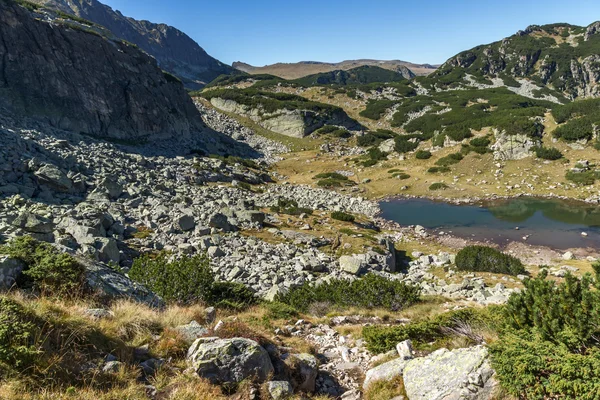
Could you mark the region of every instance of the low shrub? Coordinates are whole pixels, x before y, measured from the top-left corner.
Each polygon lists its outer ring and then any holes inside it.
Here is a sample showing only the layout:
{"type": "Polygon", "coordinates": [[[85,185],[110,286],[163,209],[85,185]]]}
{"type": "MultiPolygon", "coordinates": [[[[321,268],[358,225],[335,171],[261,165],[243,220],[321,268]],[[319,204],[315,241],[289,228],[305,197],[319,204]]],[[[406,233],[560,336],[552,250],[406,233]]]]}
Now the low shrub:
{"type": "Polygon", "coordinates": [[[482,246],[467,246],[457,253],[455,262],[458,270],[477,272],[487,272],[512,275],[525,274],[526,270],[520,260],[512,256],[490,247],[482,246]]]}
{"type": "Polygon", "coordinates": [[[432,153],[429,151],[424,150],[420,150],[415,153],[415,157],[418,159],[425,160],[429,159],[432,157],[432,153]]]}
{"type": "Polygon", "coordinates": [[[563,157],[563,154],[558,150],[559,149],[540,146],[534,149],[537,157],[541,159],[550,160],[557,160],[563,157]]]}
{"type": "Polygon", "coordinates": [[[266,304],[267,312],[266,316],[270,319],[283,319],[287,320],[299,317],[298,311],[293,307],[285,303],[274,301],[266,304]]]}
{"type": "Polygon", "coordinates": [[[456,164],[460,162],[464,157],[461,153],[452,153],[448,155],[437,160],[435,164],[438,166],[448,166],[456,164]]]}
{"type": "Polygon", "coordinates": [[[393,177],[401,180],[405,180],[410,178],[411,176],[409,174],[403,173],[395,173],[391,176],[393,177]]]}
{"type": "Polygon", "coordinates": [[[493,366],[500,382],[507,392],[515,396],[525,396],[529,399],[564,398],[577,399],[596,399],[600,389],[600,350],[599,346],[600,328],[597,322],[600,315],[600,303],[599,280],[600,264],[596,263],[592,265],[595,272],[595,280],[589,273],[579,279],[568,273],[562,283],[547,279],[547,273],[544,269],[537,278],[524,280],[525,290],[511,295],[503,311],[505,327],[499,339],[490,346],[493,366]]]}
{"type": "Polygon", "coordinates": [[[47,243],[38,241],[29,236],[22,236],[13,239],[9,244],[2,247],[2,252],[20,260],[27,266],[23,272],[26,281],[22,283],[26,285],[31,284],[43,293],[47,295],[71,296],[79,293],[83,287],[84,275],[84,268],[70,255],[59,251],[51,245],[47,243]]]}
{"type": "Polygon", "coordinates": [[[444,183],[436,182],[438,183],[434,183],[429,186],[429,190],[433,191],[440,190],[444,190],[449,188],[449,186],[444,183]]]}
{"type": "Polygon", "coordinates": [[[352,215],[344,212],[338,211],[336,211],[331,213],[331,218],[337,220],[347,222],[354,222],[356,217],[352,215]]]}
{"type": "Polygon", "coordinates": [[[21,370],[32,365],[35,359],[38,354],[38,350],[35,345],[35,339],[37,328],[33,317],[18,303],[5,297],[0,297],[0,378],[2,369],[13,370],[11,369],[21,370]]]}
{"type": "Polygon", "coordinates": [[[243,285],[230,282],[216,282],[207,258],[203,255],[188,257],[187,256],[169,261],[167,255],[163,253],[155,257],[144,255],[135,260],[129,272],[129,276],[136,281],[143,284],[160,296],[166,301],[183,304],[202,303],[225,307],[240,308],[255,302],[255,298],[252,292],[243,285]]]}
{"type": "Polygon", "coordinates": [[[448,167],[444,167],[446,166],[442,167],[432,167],[427,170],[428,173],[444,173],[449,172],[452,170],[448,167]]]}
{"type": "Polygon", "coordinates": [[[292,289],[286,294],[279,296],[277,300],[286,304],[302,312],[308,312],[313,304],[328,304],[327,308],[342,309],[350,307],[373,308],[383,308],[394,311],[398,311],[415,303],[420,300],[420,289],[413,285],[408,285],[403,282],[392,280],[373,274],[368,274],[362,278],[352,281],[340,279],[334,279],[316,286],[307,283],[301,286],[292,289]]]}
{"type": "Polygon", "coordinates": [[[309,208],[299,207],[297,201],[283,198],[279,197],[277,206],[272,206],[271,209],[272,212],[292,215],[309,214],[310,216],[313,212],[313,210],[309,208]]]}
{"type": "Polygon", "coordinates": [[[409,141],[406,137],[398,136],[395,140],[395,150],[399,153],[405,153],[410,152],[414,150],[418,147],[418,141],[409,141]]]}
{"type": "Polygon", "coordinates": [[[314,176],[313,179],[327,179],[344,180],[348,180],[348,177],[345,176],[336,172],[331,172],[327,173],[321,173],[314,176]]]}
{"type": "Polygon", "coordinates": [[[580,185],[586,186],[593,185],[598,177],[598,173],[594,171],[584,171],[582,172],[568,171],[565,176],[567,180],[580,185]]]}
{"type": "Polygon", "coordinates": [[[366,342],[368,350],[376,354],[380,354],[394,349],[399,342],[410,339],[417,348],[426,348],[430,342],[434,342],[447,337],[454,327],[464,326],[465,324],[472,325],[487,323],[491,318],[486,311],[471,309],[464,309],[445,313],[435,317],[418,320],[405,325],[389,326],[374,325],[363,328],[363,337],[366,342]]]}
{"type": "Polygon", "coordinates": [[[469,142],[471,146],[476,147],[486,147],[490,145],[491,144],[491,140],[486,136],[487,137],[483,137],[475,138],[473,139],[469,142]]]}

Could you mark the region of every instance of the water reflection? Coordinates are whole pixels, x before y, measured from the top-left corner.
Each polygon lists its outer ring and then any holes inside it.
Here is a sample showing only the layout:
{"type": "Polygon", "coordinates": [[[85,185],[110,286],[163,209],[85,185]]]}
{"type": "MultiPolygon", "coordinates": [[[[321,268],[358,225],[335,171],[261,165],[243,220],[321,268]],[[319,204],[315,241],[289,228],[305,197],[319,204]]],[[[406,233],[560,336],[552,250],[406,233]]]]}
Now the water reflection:
{"type": "Polygon", "coordinates": [[[523,222],[533,217],[536,212],[541,212],[543,216],[549,219],[569,224],[592,226],[600,226],[600,207],[578,202],[553,200],[549,199],[521,198],[518,199],[506,200],[483,203],[487,208],[495,217],[499,219],[516,223],[523,222]]]}
{"type": "Polygon", "coordinates": [[[395,200],[381,203],[382,217],[392,220],[404,225],[421,225],[427,228],[450,231],[455,235],[505,244],[511,241],[527,241],[528,243],[562,249],[573,247],[600,247],[600,207],[579,202],[550,199],[526,198],[512,199],[486,202],[480,205],[455,205],[423,199],[395,200]]]}

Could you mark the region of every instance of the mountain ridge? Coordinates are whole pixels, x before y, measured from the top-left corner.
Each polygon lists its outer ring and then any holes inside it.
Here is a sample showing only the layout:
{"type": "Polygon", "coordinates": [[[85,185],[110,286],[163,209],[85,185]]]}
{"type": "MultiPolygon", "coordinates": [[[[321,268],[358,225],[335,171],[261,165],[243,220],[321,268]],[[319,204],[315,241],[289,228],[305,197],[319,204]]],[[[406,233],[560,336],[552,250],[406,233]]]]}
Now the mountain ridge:
{"type": "Polygon", "coordinates": [[[436,66],[429,64],[419,64],[398,60],[386,60],[359,59],[355,60],[346,60],[336,63],[331,63],[315,61],[302,61],[295,63],[277,63],[259,67],[238,61],[233,63],[232,66],[240,71],[252,74],[271,74],[286,79],[296,79],[315,74],[331,72],[337,70],[348,70],[363,66],[377,66],[386,69],[407,74],[413,73],[418,76],[428,75],[436,70],[436,66]]]}
{"type": "Polygon", "coordinates": [[[33,0],[38,4],[80,17],[103,26],[109,30],[116,36],[134,44],[156,59],[160,67],[180,78],[187,88],[196,90],[201,88],[221,74],[228,74],[234,72],[233,68],[213,58],[191,38],[183,32],[171,26],[161,23],[155,23],[145,20],[138,20],[125,16],[120,12],[96,0],[33,0]]]}

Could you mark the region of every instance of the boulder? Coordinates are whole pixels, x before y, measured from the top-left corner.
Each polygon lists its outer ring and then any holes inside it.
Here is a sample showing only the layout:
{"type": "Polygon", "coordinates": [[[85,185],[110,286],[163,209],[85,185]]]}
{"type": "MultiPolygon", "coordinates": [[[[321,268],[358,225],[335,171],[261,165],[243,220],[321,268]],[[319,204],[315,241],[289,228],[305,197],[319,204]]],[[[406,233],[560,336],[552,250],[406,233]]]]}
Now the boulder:
{"type": "Polygon", "coordinates": [[[25,211],[18,216],[12,223],[13,226],[20,228],[28,232],[33,233],[44,234],[51,233],[54,229],[54,223],[50,219],[25,211]]]}
{"type": "Polygon", "coordinates": [[[110,199],[115,200],[119,198],[123,192],[123,186],[119,183],[117,178],[113,176],[107,176],[100,185],[100,188],[106,193],[107,193],[110,199]]]}
{"type": "Polygon", "coordinates": [[[15,284],[16,280],[19,276],[25,267],[24,263],[19,260],[6,255],[0,255],[0,290],[6,290],[11,288],[15,284]]]}
{"type": "Polygon", "coordinates": [[[38,179],[40,183],[45,185],[56,191],[61,192],[68,192],[73,188],[73,183],[59,168],[54,165],[50,164],[45,164],[36,171],[35,175],[38,179]]]}
{"type": "Polygon", "coordinates": [[[314,392],[316,387],[316,380],[318,373],[318,361],[313,355],[305,353],[300,354],[288,354],[287,356],[283,357],[286,364],[292,371],[292,381],[295,389],[300,391],[309,392],[314,392]]]}
{"type": "Polygon", "coordinates": [[[242,222],[253,223],[261,225],[261,227],[264,222],[266,217],[264,213],[259,211],[249,210],[241,211],[236,213],[238,220],[242,222]]]}
{"type": "Polygon", "coordinates": [[[95,243],[98,250],[98,254],[99,260],[105,263],[113,263],[118,264],[120,260],[120,252],[115,239],[111,238],[105,238],[96,238],[95,243]]]}
{"type": "Polygon", "coordinates": [[[113,299],[118,298],[125,298],[140,302],[152,307],[162,307],[164,304],[161,298],[143,286],[133,281],[126,276],[116,271],[101,263],[93,261],[86,257],[77,257],[77,261],[85,267],[85,273],[86,283],[88,287],[102,296],[113,299]]]}
{"type": "Polygon", "coordinates": [[[194,229],[196,225],[195,221],[193,216],[189,215],[183,215],[179,217],[178,217],[176,221],[176,224],[179,229],[184,232],[190,231],[194,229]]]}
{"type": "Polygon", "coordinates": [[[366,389],[374,382],[379,381],[389,381],[397,377],[402,375],[405,368],[410,361],[402,358],[398,358],[380,365],[367,371],[366,374],[365,380],[363,384],[363,388],[366,389]]]}
{"type": "Polygon", "coordinates": [[[356,255],[350,256],[341,256],[339,260],[339,264],[342,271],[355,275],[359,275],[363,271],[364,263],[364,258],[356,255]]]}
{"type": "Polygon", "coordinates": [[[452,399],[483,400],[491,399],[497,384],[493,376],[494,372],[489,363],[487,349],[481,345],[470,348],[457,349],[452,351],[441,349],[425,357],[412,360],[405,366],[403,374],[406,392],[410,400],[448,400],[452,399]]]}
{"type": "Polygon", "coordinates": [[[210,338],[199,338],[192,345],[188,351],[187,357],[188,361],[197,374],[214,384],[237,383],[249,378],[253,378],[260,382],[264,382],[274,370],[272,363],[266,350],[253,340],[242,338],[220,339],[216,337],[210,338]]]}
{"type": "Polygon", "coordinates": [[[188,324],[175,327],[174,329],[183,339],[186,343],[191,344],[197,339],[207,335],[208,331],[205,327],[201,326],[198,322],[192,321],[188,324]]]}
{"type": "Polygon", "coordinates": [[[215,213],[210,217],[209,222],[209,226],[214,228],[221,229],[224,231],[230,231],[232,230],[232,226],[229,222],[227,216],[221,213],[215,213]]]}
{"type": "Polygon", "coordinates": [[[272,400],[281,400],[286,399],[293,394],[293,389],[290,383],[286,381],[269,381],[267,384],[267,390],[272,400]]]}

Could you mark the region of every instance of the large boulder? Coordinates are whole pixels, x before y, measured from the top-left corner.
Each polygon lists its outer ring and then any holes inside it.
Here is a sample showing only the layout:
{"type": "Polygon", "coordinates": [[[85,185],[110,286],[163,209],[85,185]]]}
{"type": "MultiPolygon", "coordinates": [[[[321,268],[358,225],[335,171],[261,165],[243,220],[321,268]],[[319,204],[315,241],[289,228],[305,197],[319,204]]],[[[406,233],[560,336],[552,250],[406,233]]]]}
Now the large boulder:
{"type": "Polygon", "coordinates": [[[11,288],[15,284],[16,280],[23,270],[25,266],[21,261],[6,255],[0,255],[0,290],[6,290],[11,288]]]}
{"type": "Polygon", "coordinates": [[[26,231],[26,232],[42,234],[51,233],[54,229],[54,225],[53,221],[47,218],[25,211],[18,216],[12,223],[13,226],[20,228],[26,231]]]}
{"type": "Polygon", "coordinates": [[[414,359],[407,364],[403,371],[405,389],[409,399],[414,400],[487,400],[491,399],[496,386],[496,381],[493,376],[494,372],[491,367],[488,358],[488,351],[483,345],[470,348],[458,349],[451,351],[444,349],[438,350],[426,357],[414,359]]]}
{"type": "Polygon", "coordinates": [[[526,158],[533,154],[533,149],[540,144],[539,139],[522,134],[508,134],[504,132],[496,133],[496,142],[490,147],[493,151],[494,159],[503,161],[512,160],[518,160],[526,158]]]}
{"type": "Polygon", "coordinates": [[[129,299],[146,304],[153,307],[163,307],[164,303],[161,298],[145,287],[133,281],[126,276],[103,264],[92,260],[86,257],[77,257],[77,261],[84,266],[86,283],[90,289],[96,292],[101,296],[112,299],[117,298],[124,298],[129,299]]]}
{"type": "Polygon", "coordinates": [[[398,358],[380,365],[371,369],[366,372],[365,380],[363,384],[363,388],[366,389],[374,382],[379,381],[389,381],[397,377],[402,375],[405,368],[410,361],[402,358],[398,358]]]}
{"type": "Polygon", "coordinates": [[[253,340],[242,338],[221,339],[216,337],[209,338],[199,338],[192,345],[188,351],[187,357],[188,361],[199,376],[208,380],[213,384],[238,383],[248,378],[256,379],[262,383],[273,373],[274,369],[268,354],[266,350],[253,340]]]}
{"type": "Polygon", "coordinates": [[[318,362],[315,356],[305,353],[300,354],[289,354],[285,356],[285,363],[292,371],[292,381],[295,389],[304,392],[314,392],[316,387],[316,380],[318,373],[318,362]]]}
{"type": "Polygon", "coordinates": [[[353,255],[351,256],[341,256],[339,260],[339,264],[342,271],[346,272],[353,275],[360,275],[365,270],[366,264],[365,255],[353,255]]]}
{"type": "Polygon", "coordinates": [[[73,188],[73,183],[59,168],[54,165],[50,164],[45,164],[36,171],[35,174],[39,181],[39,183],[47,186],[56,191],[61,192],[68,192],[73,188]]]}

